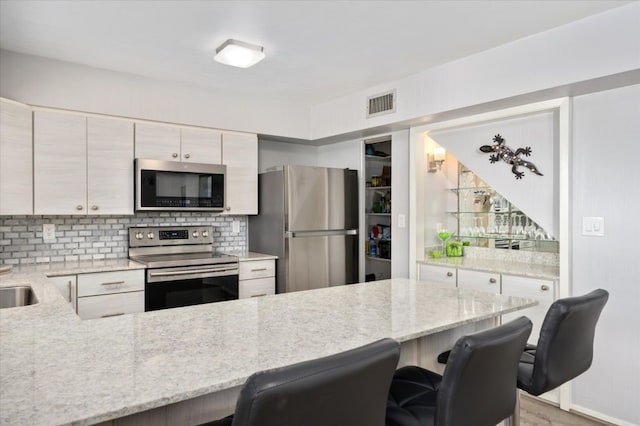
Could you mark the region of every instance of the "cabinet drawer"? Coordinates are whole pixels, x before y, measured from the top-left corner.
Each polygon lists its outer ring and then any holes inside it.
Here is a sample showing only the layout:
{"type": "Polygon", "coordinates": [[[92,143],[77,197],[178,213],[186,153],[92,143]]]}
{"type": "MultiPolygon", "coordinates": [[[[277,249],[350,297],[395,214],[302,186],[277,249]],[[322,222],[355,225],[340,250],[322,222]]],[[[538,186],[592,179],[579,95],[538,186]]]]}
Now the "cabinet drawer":
{"type": "Polygon", "coordinates": [[[270,260],[244,261],[239,263],[239,278],[240,280],[270,277],[275,277],[275,260],[271,259],[270,260]]]}
{"type": "Polygon", "coordinates": [[[446,284],[455,287],[456,285],[456,269],[454,268],[440,266],[428,265],[421,264],[419,271],[419,279],[426,282],[433,283],[446,284]]]}
{"type": "Polygon", "coordinates": [[[144,270],[131,270],[127,271],[120,271],[83,274],[78,275],[78,297],[90,296],[125,292],[140,291],[144,290],[144,270]]]}
{"type": "Polygon", "coordinates": [[[239,281],[239,299],[275,294],[275,277],[270,277],[268,278],[263,278],[248,280],[243,280],[239,281]]]}
{"type": "Polygon", "coordinates": [[[500,274],[495,273],[475,271],[459,269],[458,272],[458,288],[469,288],[489,292],[501,293],[501,278],[500,274]]]}
{"type": "Polygon", "coordinates": [[[144,312],[145,299],[144,295],[144,291],[136,291],[136,292],[112,294],[84,297],[78,298],[78,316],[82,319],[102,318],[140,312],[144,312]]]}

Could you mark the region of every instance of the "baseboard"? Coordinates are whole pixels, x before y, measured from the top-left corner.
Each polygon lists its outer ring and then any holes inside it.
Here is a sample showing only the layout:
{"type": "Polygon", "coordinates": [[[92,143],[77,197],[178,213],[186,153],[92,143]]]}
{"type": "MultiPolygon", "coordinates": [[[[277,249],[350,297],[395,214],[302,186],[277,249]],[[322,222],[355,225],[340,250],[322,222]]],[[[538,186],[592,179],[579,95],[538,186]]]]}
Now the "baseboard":
{"type": "Polygon", "coordinates": [[[601,413],[578,405],[572,404],[571,411],[581,415],[601,421],[607,422],[609,424],[613,426],[639,426],[639,425],[621,420],[601,413]]]}

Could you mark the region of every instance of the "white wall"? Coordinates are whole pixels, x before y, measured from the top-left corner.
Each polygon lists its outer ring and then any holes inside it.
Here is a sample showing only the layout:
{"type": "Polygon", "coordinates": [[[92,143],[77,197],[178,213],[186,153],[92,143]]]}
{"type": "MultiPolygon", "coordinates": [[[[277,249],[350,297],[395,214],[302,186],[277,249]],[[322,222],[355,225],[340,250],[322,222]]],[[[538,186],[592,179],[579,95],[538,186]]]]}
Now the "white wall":
{"type": "Polygon", "coordinates": [[[233,97],[222,97],[213,90],[189,84],[165,81],[89,67],[65,62],[0,50],[0,96],[28,104],[120,116],[210,127],[224,129],[308,139],[309,127],[308,106],[283,102],[274,98],[264,99],[233,97]]]}
{"type": "Polygon", "coordinates": [[[572,294],[580,295],[597,288],[604,288],[610,292],[610,298],[602,314],[595,337],[595,355],[593,364],[589,371],[575,380],[573,386],[573,403],[633,424],[640,424],[639,396],[640,392],[640,271],[638,244],[640,240],[640,223],[638,216],[640,209],[640,143],[640,85],[627,87],[575,98],[573,106],[573,139],[572,156],[573,164],[572,183],[573,189],[572,294]],[[589,237],[580,235],[583,216],[603,216],[605,221],[605,237],[589,237]]]}
{"type": "MultiPolygon", "coordinates": [[[[436,114],[589,80],[640,69],[640,1],[634,3],[599,14],[474,55],[433,68],[403,79],[397,80],[311,107],[311,140],[436,114]],[[397,112],[369,119],[365,117],[367,96],[383,92],[392,89],[397,89],[397,112]]],[[[425,25],[429,24],[428,17],[425,17],[425,25]]],[[[533,102],[525,99],[522,103],[533,102]]]]}
{"type": "Polygon", "coordinates": [[[263,139],[259,139],[258,150],[258,162],[259,172],[261,173],[272,167],[276,167],[286,165],[295,165],[318,166],[318,147],[314,146],[288,143],[271,141],[263,139]]]}

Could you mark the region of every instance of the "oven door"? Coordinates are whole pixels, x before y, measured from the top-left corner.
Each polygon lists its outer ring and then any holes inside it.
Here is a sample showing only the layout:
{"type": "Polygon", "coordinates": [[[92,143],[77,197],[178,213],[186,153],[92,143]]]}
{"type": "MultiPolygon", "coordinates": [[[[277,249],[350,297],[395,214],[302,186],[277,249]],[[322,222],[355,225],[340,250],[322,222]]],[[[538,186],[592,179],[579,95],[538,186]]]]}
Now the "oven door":
{"type": "Polygon", "coordinates": [[[236,262],[231,264],[148,269],[145,287],[145,311],[149,311],[238,299],[238,266],[236,262]]]}

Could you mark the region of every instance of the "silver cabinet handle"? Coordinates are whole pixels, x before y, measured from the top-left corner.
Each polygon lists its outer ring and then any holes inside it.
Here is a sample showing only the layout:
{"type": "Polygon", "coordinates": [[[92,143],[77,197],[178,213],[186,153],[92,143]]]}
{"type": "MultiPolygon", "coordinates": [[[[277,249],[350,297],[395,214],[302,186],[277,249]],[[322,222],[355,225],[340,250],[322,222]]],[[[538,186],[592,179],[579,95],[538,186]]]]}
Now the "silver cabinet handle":
{"type": "Polygon", "coordinates": [[[254,272],[265,271],[269,268],[258,268],[254,269],[251,269],[251,272],[254,272]]]}
{"type": "Polygon", "coordinates": [[[177,158],[178,156],[178,154],[177,153],[173,153],[172,156],[173,158],[177,158]]]}
{"type": "Polygon", "coordinates": [[[496,279],[495,278],[491,278],[490,277],[489,282],[493,284],[494,283],[496,283],[496,279]]]}
{"type": "Polygon", "coordinates": [[[542,285],[541,288],[542,291],[547,291],[549,290],[549,286],[545,285],[542,285]]]}
{"type": "Polygon", "coordinates": [[[91,208],[91,210],[95,210],[94,211],[98,210],[98,206],[97,205],[93,205],[91,208]]]}
{"type": "Polygon", "coordinates": [[[262,294],[258,294],[250,296],[251,298],[255,297],[259,297],[266,296],[266,293],[262,294]]]}
{"type": "Polygon", "coordinates": [[[117,281],[113,282],[106,282],[100,284],[103,286],[118,285],[122,285],[125,284],[125,281],[117,281]]]}
{"type": "Polygon", "coordinates": [[[149,273],[151,277],[173,276],[193,274],[200,273],[207,273],[222,272],[233,271],[233,272],[237,271],[237,267],[231,267],[227,268],[214,268],[206,269],[186,270],[180,271],[158,272],[151,272],[149,273]]]}
{"type": "Polygon", "coordinates": [[[188,153],[183,156],[187,159],[191,158],[190,157],[190,153],[189,155],[188,153]]]}
{"type": "Polygon", "coordinates": [[[453,273],[451,272],[447,272],[447,276],[450,277],[454,276],[453,275],[453,273]]]}
{"type": "Polygon", "coordinates": [[[77,205],[76,208],[76,210],[80,211],[83,210],[84,207],[81,205],[77,205]]]}
{"type": "Polygon", "coordinates": [[[101,318],[113,317],[118,316],[125,315],[124,311],[119,313],[109,314],[102,315],[101,318]]]}

